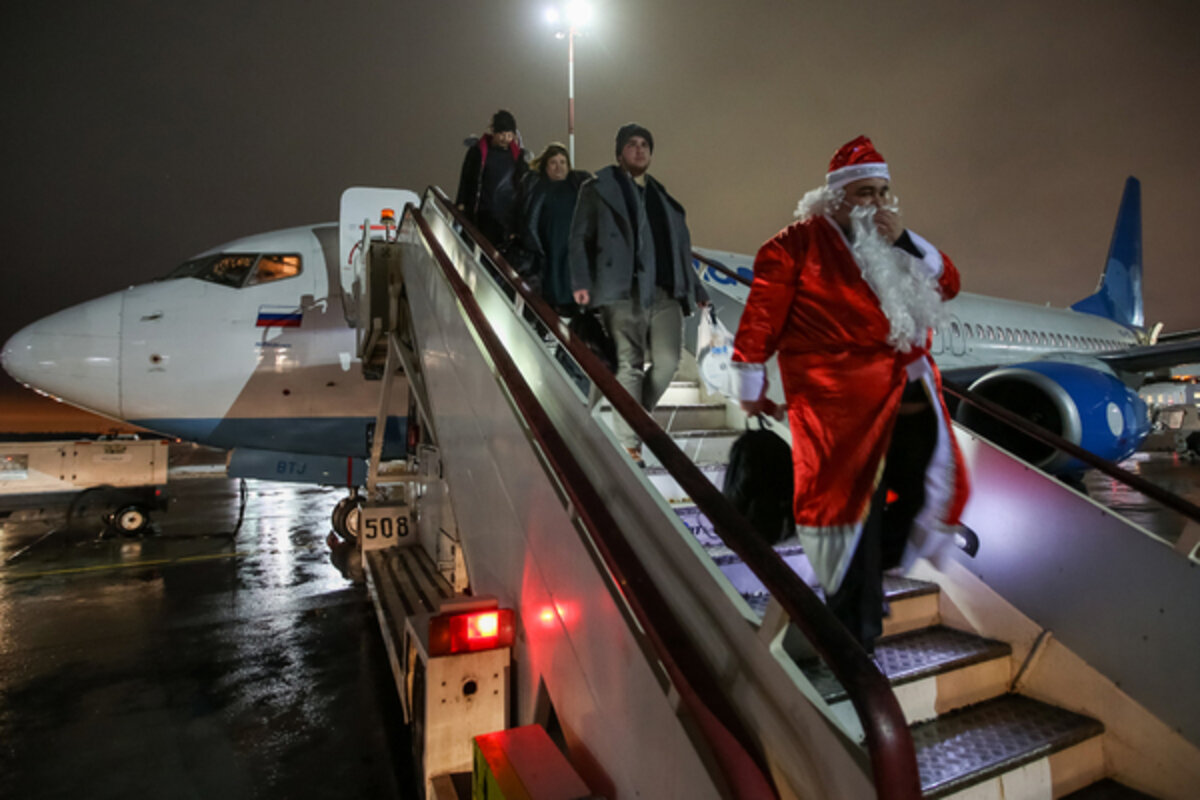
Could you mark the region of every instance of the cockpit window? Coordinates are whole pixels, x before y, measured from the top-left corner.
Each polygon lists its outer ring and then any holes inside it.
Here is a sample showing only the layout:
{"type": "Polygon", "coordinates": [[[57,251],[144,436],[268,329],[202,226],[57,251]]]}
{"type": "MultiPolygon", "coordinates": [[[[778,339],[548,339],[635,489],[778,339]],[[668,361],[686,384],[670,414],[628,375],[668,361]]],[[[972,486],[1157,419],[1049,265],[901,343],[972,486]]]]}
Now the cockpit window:
{"type": "Polygon", "coordinates": [[[300,273],[300,257],[296,255],[263,255],[258,260],[248,285],[255,285],[292,277],[300,273]]]}
{"type": "Polygon", "coordinates": [[[169,274],[165,279],[196,278],[236,288],[260,284],[295,276],[301,273],[301,256],[294,254],[252,254],[223,253],[198,258],[185,262],[169,274]]]}

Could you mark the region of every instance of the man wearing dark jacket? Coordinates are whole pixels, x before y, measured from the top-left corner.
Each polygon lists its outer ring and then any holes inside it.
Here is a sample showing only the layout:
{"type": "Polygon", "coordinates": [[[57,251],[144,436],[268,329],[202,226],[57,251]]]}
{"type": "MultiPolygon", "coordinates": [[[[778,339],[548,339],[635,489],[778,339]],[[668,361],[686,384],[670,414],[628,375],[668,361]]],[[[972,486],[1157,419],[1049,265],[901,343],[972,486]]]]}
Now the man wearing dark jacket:
{"type": "MultiPolygon", "coordinates": [[[[616,139],[617,164],[603,168],[581,187],[571,228],[569,264],[576,303],[597,307],[617,347],[617,380],[648,410],[653,409],[668,387],[681,359],[684,315],[709,300],[692,267],[691,244],[683,207],[648,173],[654,142],[649,130],[633,122],[619,128],[616,139]]],[[[640,460],[640,441],[619,415],[613,425],[618,438],[635,460],[640,460]]]]}
{"type": "Polygon", "coordinates": [[[499,110],[493,115],[490,130],[468,148],[461,171],[456,204],[492,244],[498,247],[502,247],[511,230],[515,211],[514,204],[516,189],[523,174],[527,171],[526,154],[517,140],[515,118],[508,110],[499,110]]]}

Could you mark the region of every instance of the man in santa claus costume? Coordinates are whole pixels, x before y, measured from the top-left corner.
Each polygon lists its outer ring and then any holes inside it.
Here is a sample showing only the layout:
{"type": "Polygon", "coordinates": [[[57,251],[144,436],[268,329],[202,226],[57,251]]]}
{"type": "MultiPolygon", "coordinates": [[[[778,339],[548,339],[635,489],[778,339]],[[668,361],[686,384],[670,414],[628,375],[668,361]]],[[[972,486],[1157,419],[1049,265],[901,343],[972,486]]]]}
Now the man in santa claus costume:
{"type": "Polygon", "coordinates": [[[891,192],[888,165],[867,137],[858,137],[838,150],[830,163],[824,186],[805,194],[797,210],[797,220],[763,245],[755,259],[753,284],[735,339],[733,365],[739,375],[741,407],[750,415],[772,411],[767,399],[765,361],[777,352],[793,443],[796,532],[826,593],[828,605],[870,654],[882,629],[882,571],[938,549],[958,520],[968,494],[967,477],[940,391],[940,375],[928,351],[932,331],[941,319],[943,303],[959,291],[959,273],[949,259],[923,238],[904,228],[891,192]]]}

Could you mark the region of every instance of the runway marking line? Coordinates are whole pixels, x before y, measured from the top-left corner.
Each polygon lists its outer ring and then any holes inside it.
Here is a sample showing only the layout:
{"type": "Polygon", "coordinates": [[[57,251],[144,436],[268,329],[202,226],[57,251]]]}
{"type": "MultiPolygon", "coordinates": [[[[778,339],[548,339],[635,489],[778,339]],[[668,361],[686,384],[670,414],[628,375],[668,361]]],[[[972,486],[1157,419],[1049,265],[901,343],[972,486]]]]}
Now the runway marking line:
{"type": "Polygon", "coordinates": [[[143,560],[119,564],[105,564],[16,574],[3,576],[3,580],[20,580],[61,575],[85,573],[153,566],[162,566],[225,559],[237,558],[254,555],[254,551],[240,551],[231,553],[197,555],[166,559],[143,560]]]}

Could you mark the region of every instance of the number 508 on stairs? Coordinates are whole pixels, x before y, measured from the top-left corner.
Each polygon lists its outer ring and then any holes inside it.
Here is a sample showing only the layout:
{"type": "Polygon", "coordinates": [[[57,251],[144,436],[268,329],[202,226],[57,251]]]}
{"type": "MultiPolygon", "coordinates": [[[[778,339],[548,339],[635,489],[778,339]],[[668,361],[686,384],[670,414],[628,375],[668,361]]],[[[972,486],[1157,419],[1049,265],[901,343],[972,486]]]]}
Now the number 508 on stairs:
{"type": "Polygon", "coordinates": [[[361,532],[362,549],[367,551],[407,545],[417,538],[412,535],[415,530],[414,522],[411,518],[411,508],[406,505],[391,505],[389,506],[367,506],[362,509],[361,532]]]}

